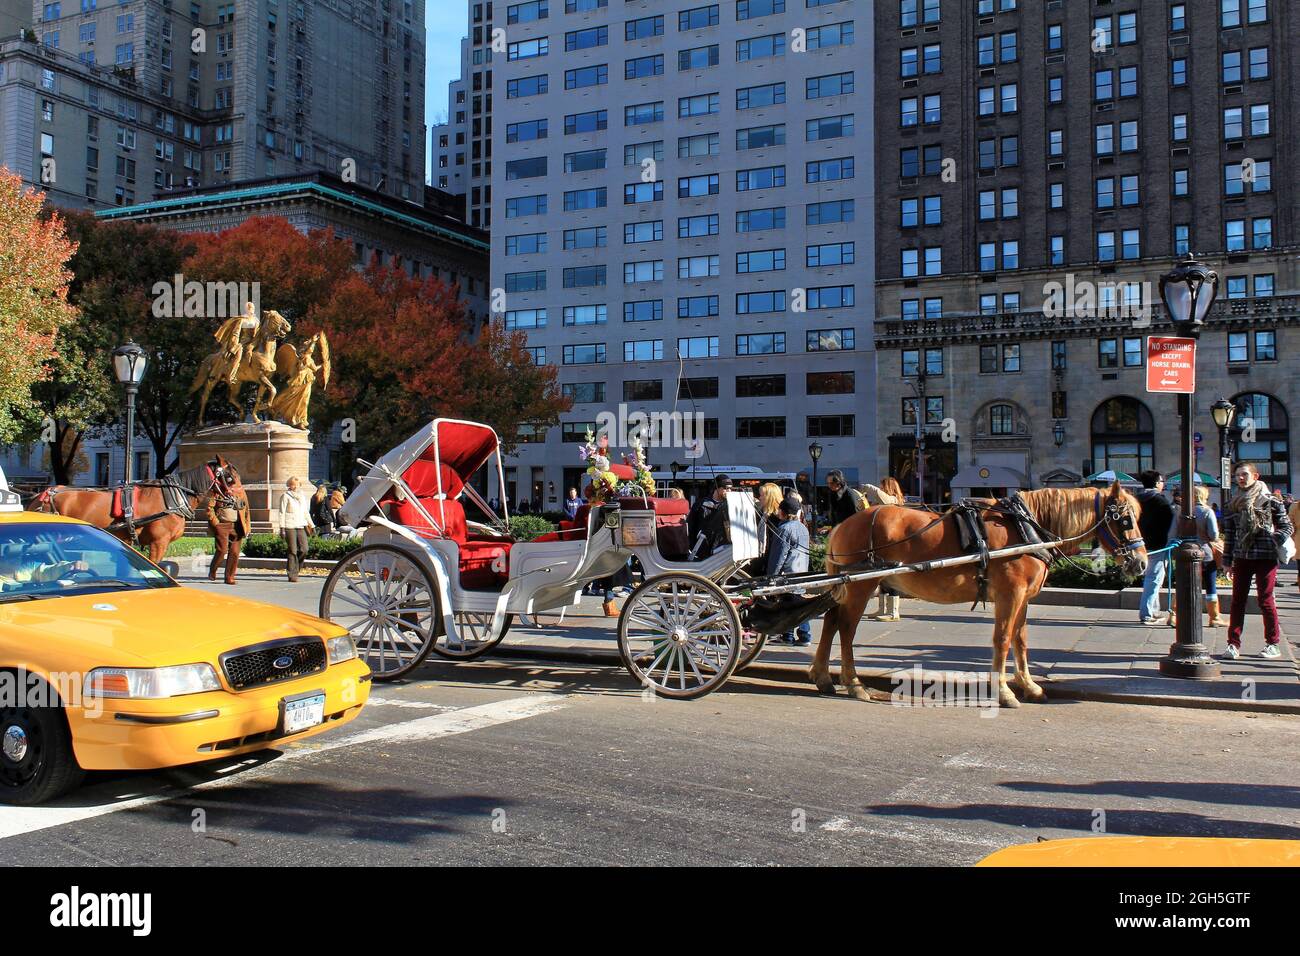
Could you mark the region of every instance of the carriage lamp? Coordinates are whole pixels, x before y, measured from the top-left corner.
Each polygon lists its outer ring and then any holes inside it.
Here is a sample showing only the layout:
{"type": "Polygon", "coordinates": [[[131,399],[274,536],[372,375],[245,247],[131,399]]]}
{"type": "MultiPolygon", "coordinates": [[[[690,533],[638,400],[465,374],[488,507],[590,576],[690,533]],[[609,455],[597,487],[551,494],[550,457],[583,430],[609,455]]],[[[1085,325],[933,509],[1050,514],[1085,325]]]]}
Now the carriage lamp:
{"type": "Polygon", "coordinates": [[[145,373],[147,362],[145,350],[131,340],[113,351],[112,356],[114,372],[118,382],[125,386],[126,396],[126,412],[124,482],[129,485],[133,479],[133,449],[135,406],[135,397],[145,373]]]}
{"type": "Polygon", "coordinates": [[[1227,448],[1228,443],[1227,439],[1228,431],[1235,417],[1236,405],[1222,397],[1211,406],[1211,414],[1219,432],[1220,486],[1220,509],[1226,508],[1229,482],[1225,480],[1229,455],[1227,448]]]}
{"type": "MultiPolygon", "coordinates": [[[[1194,404],[1194,393],[1179,393],[1178,398],[1181,427],[1180,441],[1183,506],[1179,532],[1182,543],[1174,550],[1176,603],[1181,610],[1177,618],[1177,639],[1159,665],[1160,672],[1166,676],[1204,680],[1220,678],[1220,668],[1203,642],[1201,611],[1201,576],[1202,548],[1198,545],[1194,515],[1195,499],[1194,449],[1192,419],[1194,404]]],[[[1189,255],[1177,263],[1175,268],[1160,278],[1161,296],[1178,333],[1194,338],[1199,336],[1202,324],[1218,294],[1219,275],[1189,255]]]]}
{"type": "Polygon", "coordinates": [[[1065,439],[1065,429],[1063,423],[1059,421],[1054,423],[1052,432],[1054,444],[1058,448],[1063,446],[1065,439]]]}

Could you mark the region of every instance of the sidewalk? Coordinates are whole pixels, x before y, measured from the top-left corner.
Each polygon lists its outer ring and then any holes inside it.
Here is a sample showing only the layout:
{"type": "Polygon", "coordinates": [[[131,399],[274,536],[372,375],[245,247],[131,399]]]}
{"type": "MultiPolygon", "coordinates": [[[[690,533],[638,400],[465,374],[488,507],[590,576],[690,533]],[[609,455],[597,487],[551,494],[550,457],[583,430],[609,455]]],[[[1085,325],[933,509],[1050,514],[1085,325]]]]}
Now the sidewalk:
{"type": "MultiPolygon", "coordinates": [[[[1287,570],[1287,587],[1278,586],[1278,602],[1284,638],[1281,658],[1269,661],[1258,656],[1263,647],[1262,624],[1258,615],[1247,615],[1241,660],[1222,662],[1222,679],[1202,682],[1160,676],[1157,666],[1175,636],[1169,627],[1148,628],[1138,624],[1135,610],[1030,605],[1029,653],[1032,672],[1050,697],[1292,713],[1300,714],[1300,673],[1293,641],[1300,642],[1300,593],[1287,570]]],[[[904,599],[900,623],[861,622],[854,645],[860,677],[872,687],[888,691],[899,685],[895,675],[913,677],[916,664],[928,672],[988,672],[991,660],[992,610],[969,610],[967,605],[937,606],[904,599]]],[[[586,597],[560,621],[557,613],[542,614],[542,626],[517,620],[495,655],[619,664],[614,634],[618,618],[604,618],[599,598],[586,597]]],[[[315,613],[322,578],[308,578],[289,586],[280,575],[243,574],[238,588],[215,586],[183,573],[183,583],[315,613]]],[[[803,682],[812,649],[770,644],[746,674],[763,679],[803,682]]],[[[1216,658],[1226,646],[1227,627],[1203,631],[1216,658]]],[[[838,670],[838,645],[832,653],[833,669],[838,670]]],[[[814,642],[820,636],[820,622],[813,622],[814,642]]]]}

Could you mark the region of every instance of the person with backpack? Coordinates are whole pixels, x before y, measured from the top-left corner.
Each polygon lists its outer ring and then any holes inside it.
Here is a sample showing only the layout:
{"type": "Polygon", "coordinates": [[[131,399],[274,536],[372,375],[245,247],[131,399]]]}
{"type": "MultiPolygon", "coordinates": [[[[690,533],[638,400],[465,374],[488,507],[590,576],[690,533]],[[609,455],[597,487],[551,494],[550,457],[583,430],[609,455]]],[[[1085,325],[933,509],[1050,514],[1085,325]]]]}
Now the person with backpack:
{"type": "Polygon", "coordinates": [[[1261,656],[1271,659],[1280,657],[1281,634],[1274,594],[1278,567],[1293,555],[1288,545],[1295,530],[1282,501],[1272,495],[1252,463],[1240,464],[1234,474],[1239,492],[1228,505],[1224,523],[1224,557],[1233,586],[1227,648],[1223,659],[1232,660],[1239,658],[1246,606],[1252,582],[1255,583],[1264,630],[1265,644],[1261,656]]]}

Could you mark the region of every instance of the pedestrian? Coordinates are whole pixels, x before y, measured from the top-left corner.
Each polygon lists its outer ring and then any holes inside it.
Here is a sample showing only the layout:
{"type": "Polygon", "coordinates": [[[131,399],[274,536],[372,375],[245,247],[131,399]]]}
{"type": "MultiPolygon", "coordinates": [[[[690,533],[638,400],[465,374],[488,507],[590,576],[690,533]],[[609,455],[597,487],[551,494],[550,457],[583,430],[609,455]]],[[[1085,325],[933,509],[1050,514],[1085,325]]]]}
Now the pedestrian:
{"type": "Polygon", "coordinates": [[[235,585],[243,541],[250,534],[251,520],[248,500],[241,483],[237,483],[229,487],[229,496],[219,495],[215,492],[206,501],[209,529],[214,539],[214,554],[209,568],[208,580],[216,582],[217,572],[225,563],[224,580],[227,585],[235,585]]]}
{"type": "Polygon", "coordinates": [[[1154,627],[1166,623],[1160,608],[1160,594],[1169,566],[1169,552],[1167,547],[1174,512],[1163,494],[1165,477],[1157,470],[1149,469],[1138,475],[1144,488],[1135,495],[1140,508],[1138,524],[1148,556],[1148,564],[1145,574],[1139,608],[1139,620],[1143,625],[1154,627]]]}
{"type": "Polygon", "coordinates": [[[317,532],[323,536],[333,536],[335,529],[335,525],[333,513],[330,509],[329,496],[331,492],[323,480],[316,488],[311,499],[310,516],[317,532]]]}
{"type": "MultiPolygon", "coordinates": [[[[1209,617],[1207,626],[1211,628],[1223,627],[1217,589],[1218,563],[1222,553],[1222,543],[1219,536],[1219,526],[1213,511],[1209,506],[1209,488],[1199,484],[1195,489],[1196,505],[1193,514],[1196,526],[1196,539],[1203,552],[1202,573],[1202,584],[1205,595],[1205,609],[1209,617]]],[[[1181,537],[1182,508],[1176,506],[1168,537],[1172,540],[1181,537]]],[[[1177,608],[1175,603],[1169,618],[1169,627],[1176,627],[1177,608]]]]}
{"type": "Polygon", "coordinates": [[[564,510],[569,520],[575,520],[578,511],[584,503],[583,499],[578,494],[577,489],[570,487],[568,491],[564,504],[564,510]]]}
{"type": "Polygon", "coordinates": [[[281,533],[287,544],[286,570],[289,582],[297,582],[302,565],[306,558],[308,550],[308,534],[314,527],[310,514],[310,499],[300,488],[299,478],[292,476],[286,480],[286,490],[279,502],[279,516],[281,533]]]}
{"type": "Polygon", "coordinates": [[[356,528],[347,523],[340,513],[341,509],[346,502],[346,498],[341,489],[336,489],[329,495],[328,510],[337,537],[342,538],[354,537],[358,533],[356,528]]]}
{"type": "Polygon", "coordinates": [[[707,496],[702,495],[688,515],[688,530],[692,543],[691,560],[701,560],[711,556],[715,547],[725,539],[727,517],[726,496],[733,486],[729,476],[722,474],[715,477],[713,492],[707,496]]]}
{"type": "Polygon", "coordinates": [[[831,495],[829,509],[830,525],[835,526],[866,507],[866,501],[862,495],[848,486],[843,472],[837,468],[827,474],[827,486],[831,495]]]}
{"type": "Polygon", "coordinates": [[[680,488],[676,487],[672,487],[666,490],[665,496],[666,498],[676,500],[685,500],[685,492],[680,488]]]}
{"type": "MultiPolygon", "coordinates": [[[[870,506],[890,505],[906,506],[906,498],[898,481],[893,476],[887,476],[879,487],[869,484],[865,486],[865,498],[870,506]]],[[[901,621],[901,598],[899,593],[883,582],[877,590],[878,604],[877,610],[868,617],[876,621],[893,622],[901,621]]]]}
{"type": "MultiPolygon", "coordinates": [[[[810,539],[807,528],[800,519],[801,504],[790,497],[785,497],[778,506],[779,521],[770,536],[767,557],[767,574],[771,576],[805,573],[809,570],[808,556],[810,539]]],[[[785,643],[796,646],[809,646],[811,642],[811,622],[806,620],[794,631],[787,632],[782,639],[785,643]]]]}
{"type": "Polygon", "coordinates": [[[1227,569],[1233,585],[1227,648],[1223,659],[1234,660],[1239,657],[1246,607],[1252,580],[1256,586],[1266,645],[1260,656],[1271,659],[1280,657],[1281,634],[1274,594],[1276,576],[1285,540],[1296,531],[1281,501],[1272,495],[1252,463],[1239,465],[1234,475],[1240,493],[1229,503],[1224,523],[1224,557],[1231,562],[1227,569]]]}

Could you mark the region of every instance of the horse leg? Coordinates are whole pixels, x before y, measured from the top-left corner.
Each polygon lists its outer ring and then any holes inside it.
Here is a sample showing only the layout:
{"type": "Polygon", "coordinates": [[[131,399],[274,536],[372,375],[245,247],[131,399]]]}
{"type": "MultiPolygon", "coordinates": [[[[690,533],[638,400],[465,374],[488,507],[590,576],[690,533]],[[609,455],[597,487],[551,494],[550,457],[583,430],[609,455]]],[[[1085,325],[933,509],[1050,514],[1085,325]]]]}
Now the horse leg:
{"type": "Polygon", "coordinates": [[[1020,703],[1006,683],[1005,672],[1008,651],[1011,639],[1011,631],[1016,615],[1015,600],[995,600],[995,612],[993,638],[993,658],[990,676],[990,688],[996,693],[1000,707],[1013,708],[1019,707],[1020,703]]]}
{"type": "Polygon", "coordinates": [[[1015,659],[1016,673],[1013,681],[1022,698],[1027,701],[1040,702],[1046,699],[1044,689],[1033,680],[1029,667],[1027,649],[1027,613],[1028,603],[1026,600],[1021,606],[1013,628],[1013,650],[1015,659]]]}
{"type": "Polygon", "coordinates": [[[841,661],[841,682],[853,698],[865,702],[871,699],[856,673],[853,646],[856,629],[874,590],[874,582],[869,582],[867,586],[849,594],[845,603],[839,606],[841,661]]]}
{"type": "Polygon", "coordinates": [[[823,620],[823,626],[814,658],[808,673],[809,678],[817,687],[821,693],[833,695],[837,692],[829,671],[829,664],[831,645],[837,626],[841,605],[836,605],[827,612],[823,620]]]}

